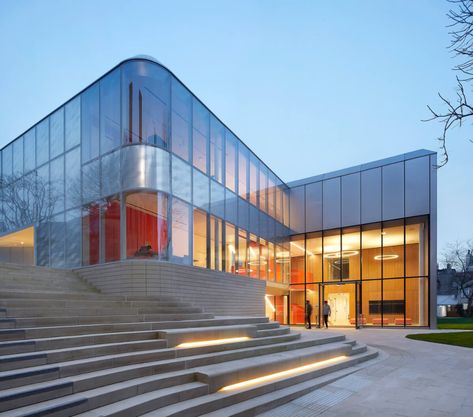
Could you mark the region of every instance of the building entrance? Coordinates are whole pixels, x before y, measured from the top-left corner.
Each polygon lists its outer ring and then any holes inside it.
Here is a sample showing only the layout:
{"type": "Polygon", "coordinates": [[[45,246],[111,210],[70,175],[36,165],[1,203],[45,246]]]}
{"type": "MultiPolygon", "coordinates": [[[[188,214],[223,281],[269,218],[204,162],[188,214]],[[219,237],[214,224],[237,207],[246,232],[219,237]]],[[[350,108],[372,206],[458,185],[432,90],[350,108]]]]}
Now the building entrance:
{"type": "MultiPolygon", "coordinates": [[[[324,301],[327,301],[331,309],[331,314],[329,318],[329,326],[341,326],[345,327],[350,326],[358,327],[361,323],[360,294],[360,282],[335,282],[333,283],[326,283],[320,284],[321,303],[320,301],[321,308],[320,315],[323,316],[323,312],[322,312],[324,301]]],[[[322,321],[320,324],[323,325],[322,321]]]]}

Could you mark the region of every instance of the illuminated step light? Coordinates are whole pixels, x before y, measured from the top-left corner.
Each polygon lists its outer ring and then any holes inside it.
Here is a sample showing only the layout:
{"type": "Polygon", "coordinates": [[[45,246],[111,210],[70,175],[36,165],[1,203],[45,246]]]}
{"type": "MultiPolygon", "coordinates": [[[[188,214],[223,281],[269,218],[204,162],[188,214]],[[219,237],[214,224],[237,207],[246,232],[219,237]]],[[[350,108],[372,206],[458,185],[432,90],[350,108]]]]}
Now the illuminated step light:
{"type": "Polygon", "coordinates": [[[379,261],[380,260],[391,260],[399,258],[399,255],[395,254],[388,254],[384,255],[378,255],[374,256],[374,259],[379,261]]]}
{"type": "Polygon", "coordinates": [[[330,259],[338,258],[343,257],[347,257],[354,256],[359,254],[359,252],[354,250],[348,250],[350,251],[346,251],[331,253],[325,254],[324,257],[330,259]]]}
{"type": "Polygon", "coordinates": [[[177,348],[188,348],[199,347],[208,346],[238,342],[249,340],[251,338],[246,336],[244,337],[237,337],[233,338],[217,339],[204,341],[190,342],[180,344],[175,347],[177,348]]]}
{"type": "Polygon", "coordinates": [[[244,381],[234,384],[226,386],[220,389],[220,391],[224,392],[248,387],[280,378],[297,374],[312,370],[325,365],[336,363],[346,358],[346,356],[338,356],[330,359],[317,362],[283,371],[248,380],[244,381]]]}

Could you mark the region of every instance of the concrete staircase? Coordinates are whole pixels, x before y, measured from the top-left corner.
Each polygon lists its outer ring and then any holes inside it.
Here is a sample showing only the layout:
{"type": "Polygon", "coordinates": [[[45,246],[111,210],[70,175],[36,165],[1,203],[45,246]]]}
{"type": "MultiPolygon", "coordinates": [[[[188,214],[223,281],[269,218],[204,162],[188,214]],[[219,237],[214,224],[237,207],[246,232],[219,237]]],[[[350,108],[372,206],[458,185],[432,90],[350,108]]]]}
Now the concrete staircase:
{"type": "MultiPolygon", "coordinates": [[[[254,415],[293,399],[354,371],[354,366],[374,358],[378,352],[341,336],[316,332],[300,334],[262,317],[215,317],[190,304],[166,297],[111,296],[98,293],[71,275],[63,284],[56,282],[55,290],[41,291],[28,289],[28,282],[0,289],[0,416],[145,416],[254,415]],[[227,386],[250,380],[248,384],[231,388],[227,386]],[[185,344],[202,341],[211,343],[185,344]]],[[[38,286],[44,279],[36,277],[38,286]]]]}

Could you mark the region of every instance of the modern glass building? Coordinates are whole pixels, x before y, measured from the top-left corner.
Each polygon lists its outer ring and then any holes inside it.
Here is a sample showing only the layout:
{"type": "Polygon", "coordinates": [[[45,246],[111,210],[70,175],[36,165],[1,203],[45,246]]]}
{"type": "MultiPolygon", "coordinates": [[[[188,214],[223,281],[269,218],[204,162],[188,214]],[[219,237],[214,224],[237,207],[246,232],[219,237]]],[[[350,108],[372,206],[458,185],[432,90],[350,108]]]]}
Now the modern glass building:
{"type": "Polygon", "coordinates": [[[112,263],[120,265],[130,260],[162,263],[216,271],[230,281],[234,275],[264,282],[266,314],[282,322],[304,324],[304,300],[309,298],[315,307],[313,320],[319,321],[319,307],[325,298],[332,306],[332,324],[343,326],[426,326],[435,324],[430,319],[430,300],[434,298],[436,237],[435,152],[419,151],[334,173],[286,184],[167,69],[152,58],[136,57],[121,63],[1,150],[0,260],[63,268],[80,268],[112,263]]]}

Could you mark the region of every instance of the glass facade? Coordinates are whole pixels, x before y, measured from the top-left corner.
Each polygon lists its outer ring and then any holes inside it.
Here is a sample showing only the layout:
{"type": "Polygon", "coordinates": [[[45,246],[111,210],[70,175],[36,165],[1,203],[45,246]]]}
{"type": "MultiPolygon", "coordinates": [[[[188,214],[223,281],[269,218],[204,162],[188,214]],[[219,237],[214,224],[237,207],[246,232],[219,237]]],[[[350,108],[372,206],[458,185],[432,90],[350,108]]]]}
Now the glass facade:
{"type": "Polygon", "coordinates": [[[295,324],[304,324],[304,305],[307,298],[315,307],[312,322],[319,322],[321,300],[344,304],[345,309],[339,325],[428,325],[430,221],[431,200],[431,155],[404,161],[391,161],[385,166],[369,166],[360,171],[288,187],[189,90],[170,71],[149,59],[126,60],[1,150],[0,236],[31,226],[35,228],[35,264],[70,268],[131,259],[153,259],[221,271],[267,282],[266,311],[280,321],[295,324]],[[19,200],[8,198],[19,194],[19,200]]]}
{"type": "Polygon", "coordinates": [[[327,300],[332,310],[329,322],[335,326],[428,326],[429,277],[428,272],[429,241],[428,236],[429,225],[427,216],[397,220],[292,236],[290,241],[291,269],[291,324],[304,324],[304,300],[309,299],[315,308],[316,323],[319,319],[323,302],[327,300]]]}

